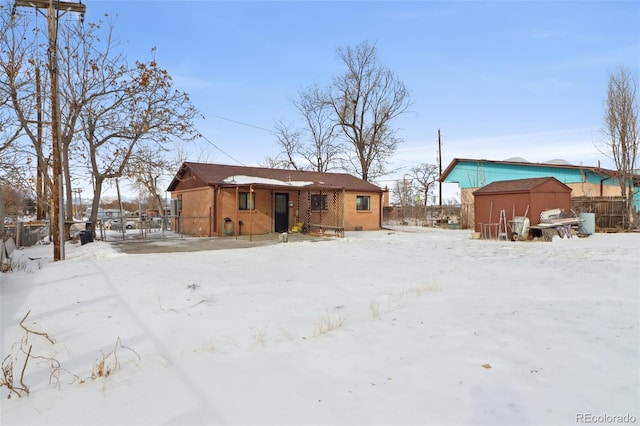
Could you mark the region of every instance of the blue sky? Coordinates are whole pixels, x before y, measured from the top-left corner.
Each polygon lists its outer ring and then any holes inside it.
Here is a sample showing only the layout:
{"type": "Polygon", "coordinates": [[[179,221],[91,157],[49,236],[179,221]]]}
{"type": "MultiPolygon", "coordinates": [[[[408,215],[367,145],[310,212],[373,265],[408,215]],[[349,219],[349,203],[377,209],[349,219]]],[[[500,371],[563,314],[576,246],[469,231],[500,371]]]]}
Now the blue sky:
{"type": "Polygon", "coordinates": [[[503,160],[514,156],[541,162],[561,157],[575,164],[613,166],[595,147],[602,139],[603,106],[609,73],[621,64],[640,74],[640,1],[396,1],[390,2],[376,1],[142,1],[86,0],[88,21],[113,20],[115,34],[129,60],[148,60],[152,46],[156,48],[156,60],[172,75],[176,88],[187,92],[206,119],[197,121],[196,128],[223,152],[217,150],[205,139],[192,146],[193,160],[230,164],[256,165],[279,152],[271,131],[275,120],[293,120],[298,118],[290,100],[299,90],[317,82],[322,87],[344,70],[335,58],[336,48],[356,45],[366,39],[377,46],[380,63],[394,71],[410,90],[413,106],[396,124],[403,142],[393,160],[393,166],[407,169],[419,163],[437,163],[437,130],[442,129],[443,168],[455,157],[503,160]]]}

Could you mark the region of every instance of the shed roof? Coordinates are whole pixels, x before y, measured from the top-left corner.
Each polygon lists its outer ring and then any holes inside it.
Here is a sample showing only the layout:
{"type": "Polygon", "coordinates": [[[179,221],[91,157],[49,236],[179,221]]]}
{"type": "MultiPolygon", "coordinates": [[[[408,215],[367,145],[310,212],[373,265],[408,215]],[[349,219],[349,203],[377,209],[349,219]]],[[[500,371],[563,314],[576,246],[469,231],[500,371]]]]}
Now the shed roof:
{"type": "Polygon", "coordinates": [[[326,173],[307,171],[240,166],[191,162],[185,162],[178,171],[166,191],[174,191],[182,178],[188,169],[208,186],[228,186],[249,185],[269,187],[281,187],[307,189],[342,189],[355,191],[382,192],[381,188],[369,182],[345,173],[326,173]]]}
{"type": "Polygon", "coordinates": [[[561,182],[553,177],[543,177],[539,178],[533,178],[512,180],[496,181],[474,191],[474,195],[492,194],[501,193],[513,193],[532,192],[546,183],[551,181],[561,190],[565,192],[571,192],[571,188],[561,182]]]}

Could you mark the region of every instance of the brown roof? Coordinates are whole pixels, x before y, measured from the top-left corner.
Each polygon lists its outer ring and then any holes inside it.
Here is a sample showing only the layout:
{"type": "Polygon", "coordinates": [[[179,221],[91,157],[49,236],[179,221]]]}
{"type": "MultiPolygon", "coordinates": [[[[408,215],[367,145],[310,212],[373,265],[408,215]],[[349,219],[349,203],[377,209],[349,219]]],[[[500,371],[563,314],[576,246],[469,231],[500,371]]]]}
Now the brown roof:
{"type": "Polygon", "coordinates": [[[202,181],[211,186],[225,186],[248,185],[285,188],[316,189],[343,189],[355,191],[382,192],[381,188],[369,182],[345,173],[330,173],[254,167],[189,162],[185,162],[171,182],[167,190],[173,191],[188,168],[189,170],[202,181]]]}
{"type": "Polygon", "coordinates": [[[479,194],[508,193],[513,193],[530,192],[534,190],[538,187],[549,181],[554,181],[563,187],[568,191],[572,191],[569,187],[553,177],[543,177],[539,178],[534,178],[500,181],[496,181],[485,186],[473,192],[474,195],[479,194]]]}

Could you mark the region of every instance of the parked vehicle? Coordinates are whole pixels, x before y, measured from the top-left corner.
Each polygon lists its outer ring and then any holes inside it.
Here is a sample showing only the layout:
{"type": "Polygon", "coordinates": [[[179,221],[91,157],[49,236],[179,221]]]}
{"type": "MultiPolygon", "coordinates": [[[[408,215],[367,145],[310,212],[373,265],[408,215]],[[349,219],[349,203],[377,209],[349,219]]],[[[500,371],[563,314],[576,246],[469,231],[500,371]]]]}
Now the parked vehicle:
{"type": "MultiPolygon", "coordinates": [[[[104,228],[106,229],[110,229],[114,228],[118,229],[122,229],[122,223],[121,218],[114,218],[108,219],[104,221],[104,228]]],[[[136,227],[135,222],[128,220],[126,220],[125,228],[128,229],[133,229],[136,227]]]]}

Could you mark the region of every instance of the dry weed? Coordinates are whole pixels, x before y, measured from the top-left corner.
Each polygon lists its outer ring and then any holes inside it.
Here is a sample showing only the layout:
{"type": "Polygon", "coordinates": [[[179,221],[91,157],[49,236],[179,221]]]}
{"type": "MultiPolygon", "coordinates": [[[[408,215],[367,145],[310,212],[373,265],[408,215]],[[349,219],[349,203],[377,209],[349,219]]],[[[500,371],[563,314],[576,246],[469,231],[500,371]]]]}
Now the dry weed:
{"type": "Polygon", "coordinates": [[[378,318],[380,314],[380,305],[378,301],[372,301],[369,306],[371,313],[373,318],[378,318]]]}
{"type": "Polygon", "coordinates": [[[114,372],[120,368],[120,362],[118,358],[118,349],[125,349],[131,352],[137,356],[138,364],[140,360],[139,354],[133,349],[123,345],[119,336],[113,348],[114,349],[106,354],[102,353],[102,358],[96,360],[92,371],[91,378],[93,379],[109,377],[114,372]]]}
{"type": "Polygon", "coordinates": [[[259,346],[264,346],[267,328],[267,326],[264,326],[266,327],[256,329],[254,332],[254,342],[252,348],[253,349],[254,349],[259,346]]]}
{"type": "Polygon", "coordinates": [[[330,313],[328,309],[326,311],[326,315],[320,318],[319,322],[316,326],[314,330],[314,337],[331,332],[332,331],[343,326],[346,319],[343,316],[330,313]]]}
{"type": "MultiPolygon", "coordinates": [[[[427,293],[442,291],[442,288],[437,283],[429,282],[425,282],[415,286],[405,288],[395,293],[386,295],[386,312],[390,312],[405,307],[411,299],[420,297],[427,293]]],[[[378,318],[380,315],[380,301],[376,300],[370,302],[370,309],[373,318],[378,318]]]]}

